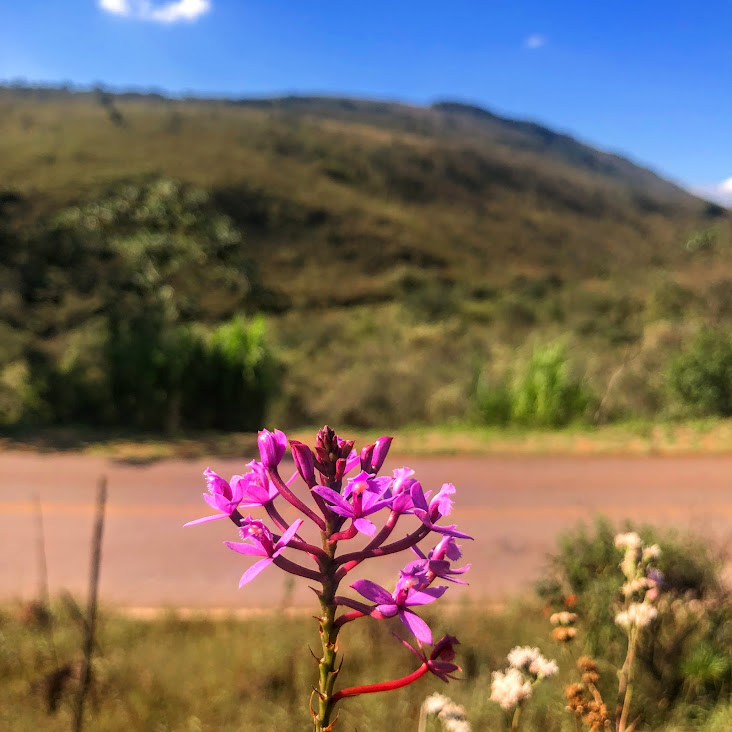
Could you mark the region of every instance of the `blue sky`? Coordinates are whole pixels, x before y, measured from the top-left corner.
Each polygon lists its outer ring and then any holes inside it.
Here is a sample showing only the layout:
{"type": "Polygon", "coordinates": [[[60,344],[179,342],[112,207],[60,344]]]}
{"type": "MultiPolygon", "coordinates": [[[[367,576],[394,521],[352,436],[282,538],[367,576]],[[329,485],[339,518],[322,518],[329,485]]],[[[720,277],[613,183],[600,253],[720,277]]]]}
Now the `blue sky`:
{"type": "Polygon", "coordinates": [[[0,3],[0,79],[91,84],[100,82],[116,87],[154,87],[176,93],[235,96],[320,93],[394,99],[423,104],[446,97],[478,103],[506,116],[534,119],[603,148],[618,151],[681,183],[732,202],[732,0],[594,2],[571,0],[548,3],[543,0],[372,1],[365,3],[322,0],[25,0],[0,3]]]}

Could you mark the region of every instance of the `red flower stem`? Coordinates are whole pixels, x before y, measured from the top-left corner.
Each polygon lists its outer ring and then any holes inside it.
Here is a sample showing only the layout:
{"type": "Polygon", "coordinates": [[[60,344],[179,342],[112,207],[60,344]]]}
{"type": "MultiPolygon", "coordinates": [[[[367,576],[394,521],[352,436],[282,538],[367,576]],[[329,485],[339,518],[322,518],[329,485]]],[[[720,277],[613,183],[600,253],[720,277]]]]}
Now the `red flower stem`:
{"type": "Polygon", "coordinates": [[[351,608],[360,612],[368,616],[374,610],[374,606],[368,605],[358,600],[347,597],[339,596],[335,596],[333,602],[337,605],[351,608]]]}
{"type": "Polygon", "coordinates": [[[326,527],[325,520],[316,514],[292,492],[282,479],[279,474],[276,467],[267,470],[270,478],[274,483],[282,497],[302,513],[309,518],[319,527],[321,531],[325,531],[326,527]]]}
{"type": "Polygon", "coordinates": [[[289,560],[282,556],[274,557],[274,565],[292,574],[304,577],[317,582],[322,582],[324,578],[322,573],[303,567],[289,560]]]}
{"type": "Polygon", "coordinates": [[[430,528],[423,526],[410,534],[405,538],[382,547],[345,554],[338,558],[336,562],[341,565],[337,576],[339,580],[349,571],[366,559],[392,554],[403,550],[415,545],[430,533],[430,528]]]}
{"type": "Polygon", "coordinates": [[[332,535],[329,540],[332,543],[343,540],[348,540],[353,538],[357,535],[358,531],[353,522],[347,530],[336,533],[332,535]]]}
{"type": "MultiPolygon", "coordinates": [[[[326,553],[318,547],[308,543],[303,540],[296,534],[294,538],[289,542],[288,547],[304,552],[316,557],[327,557],[326,553]]],[[[291,527],[280,514],[274,506],[273,501],[268,501],[264,506],[268,514],[283,533],[291,527]]]]}
{"type": "Polygon", "coordinates": [[[428,665],[425,661],[419,668],[409,675],[399,679],[370,685],[356,686],[343,689],[335,693],[331,699],[334,704],[343,698],[355,696],[363,694],[383,692],[399,689],[416,681],[424,675],[429,669],[428,665]]]}
{"type": "Polygon", "coordinates": [[[400,513],[392,510],[387,520],[381,530],[364,549],[363,551],[368,551],[382,545],[383,543],[390,535],[397,523],[400,513]]]}
{"type": "Polygon", "coordinates": [[[339,628],[347,623],[360,618],[364,617],[368,617],[369,615],[357,610],[354,610],[350,612],[344,613],[337,618],[335,622],[335,626],[339,628]]]}
{"type": "Polygon", "coordinates": [[[228,516],[231,520],[237,527],[241,527],[241,522],[243,519],[243,517],[239,511],[236,509],[228,516]]]}

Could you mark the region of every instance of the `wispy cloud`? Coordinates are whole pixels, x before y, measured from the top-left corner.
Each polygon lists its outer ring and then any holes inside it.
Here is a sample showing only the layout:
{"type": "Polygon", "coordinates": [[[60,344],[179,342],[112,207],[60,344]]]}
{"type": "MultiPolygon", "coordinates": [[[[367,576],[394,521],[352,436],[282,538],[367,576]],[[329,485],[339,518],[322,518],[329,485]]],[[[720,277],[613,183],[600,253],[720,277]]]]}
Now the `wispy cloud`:
{"type": "Polygon", "coordinates": [[[153,3],[148,0],[98,0],[99,7],[104,11],[115,15],[139,20],[169,24],[184,21],[193,22],[210,11],[212,5],[211,0],[176,0],[160,3],[153,3]]]}
{"type": "Polygon", "coordinates": [[[533,34],[524,39],[523,43],[524,47],[530,50],[535,50],[540,48],[546,45],[547,41],[546,37],[540,34],[533,34]]]}
{"type": "Polygon", "coordinates": [[[691,191],[696,194],[708,200],[713,201],[725,206],[732,208],[732,176],[720,182],[711,184],[701,184],[692,186],[691,191]]]}
{"type": "Polygon", "coordinates": [[[127,0],[100,0],[99,3],[100,8],[112,14],[125,16],[130,14],[131,10],[127,0]]]}

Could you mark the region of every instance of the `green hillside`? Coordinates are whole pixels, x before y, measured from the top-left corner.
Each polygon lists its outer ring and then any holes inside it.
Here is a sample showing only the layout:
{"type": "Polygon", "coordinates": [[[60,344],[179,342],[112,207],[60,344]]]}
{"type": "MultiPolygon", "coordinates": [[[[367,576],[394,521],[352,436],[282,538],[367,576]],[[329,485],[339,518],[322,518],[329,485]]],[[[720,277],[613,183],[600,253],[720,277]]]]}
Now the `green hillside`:
{"type": "MultiPolygon", "coordinates": [[[[68,364],[79,342],[107,343],[110,314],[154,310],[166,327],[187,328],[209,350],[212,330],[240,314],[264,313],[277,397],[268,407],[270,417],[288,425],[327,419],[361,425],[464,419],[481,411],[485,419],[510,419],[513,412],[484,396],[514,391],[526,370],[564,369],[567,384],[583,379],[583,411],[598,418],[673,411],[664,374],[673,353],[710,327],[724,331],[732,314],[730,212],[692,196],[644,168],[532,123],[503,119],[484,110],[447,101],[423,109],[392,103],[320,98],[261,100],[174,100],[152,95],[0,88],[1,299],[0,413],[5,392],[5,423],[19,418],[52,421],[57,410],[45,407],[58,362],[68,364]],[[17,395],[24,389],[38,401],[36,410],[19,406],[17,395]],[[531,367],[532,348],[558,342],[553,356],[537,354],[531,367]],[[119,291],[132,292],[135,306],[114,304],[119,291]],[[44,386],[38,387],[36,360],[45,362],[44,386]]],[[[161,376],[157,404],[168,404],[167,376],[161,376]]],[[[68,399],[84,392],[90,364],[82,366],[81,383],[68,399]]],[[[191,416],[167,420],[170,427],[195,426],[191,416]]],[[[94,419],[115,423],[114,409],[94,419]]],[[[63,420],[84,419],[72,409],[63,420]]]]}

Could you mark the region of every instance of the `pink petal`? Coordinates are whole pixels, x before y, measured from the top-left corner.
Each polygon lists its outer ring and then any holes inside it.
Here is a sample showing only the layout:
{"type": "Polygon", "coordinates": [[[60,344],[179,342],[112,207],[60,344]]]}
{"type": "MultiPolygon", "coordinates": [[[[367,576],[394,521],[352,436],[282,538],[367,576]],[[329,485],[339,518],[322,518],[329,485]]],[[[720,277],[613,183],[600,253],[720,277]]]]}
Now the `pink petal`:
{"type": "Polygon", "coordinates": [[[353,515],[353,509],[350,503],[343,498],[339,493],[325,486],[316,486],[311,490],[316,494],[325,499],[336,506],[338,506],[344,510],[349,511],[349,515],[353,515]]]}
{"type": "Polygon", "coordinates": [[[218,514],[216,515],[208,516],[195,520],[186,523],[184,526],[185,527],[191,526],[208,522],[225,518],[229,517],[225,514],[218,514]]]}
{"type": "Polygon", "coordinates": [[[272,558],[267,557],[252,565],[242,576],[239,583],[239,588],[240,588],[252,580],[268,566],[273,562],[272,558]]]}
{"type": "Polygon", "coordinates": [[[363,518],[353,520],[354,525],[358,531],[365,534],[369,536],[373,536],[376,532],[376,528],[374,524],[370,521],[363,518]]]}
{"type": "Polygon", "coordinates": [[[224,541],[223,543],[229,548],[238,553],[250,556],[261,556],[266,557],[267,555],[264,549],[260,546],[255,546],[246,542],[238,542],[224,541]]]}
{"type": "Polygon", "coordinates": [[[393,597],[387,590],[370,580],[363,579],[355,581],[350,587],[355,590],[364,597],[374,602],[381,604],[393,604],[393,597]]]}
{"type": "Polygon", "coordinates": [[[389,604],[383,604],[377,605],[376,610],[380,613],[386,617],[392,617],[397,614],[398,610],[398,606],[393,603],[389,604]]]}
{"type": "Polygon", "coordinates": [[[281,551],[285,548],[297,532],[303,523],[303,519],[297,519],[282,536],[275,545],[275,549],[274,556],[278,556],[281,551]]]}
{"type": "Polygon", "coordinates": [[[407,598],[404,604],[407,606],[416,606],[428,604],[435,601],[447,591],[448,587],[446,586],[440,586],[438,587],[431,587],[421,591],[415,592],[407,598]]]}
{"type": "Polygon", "coordinates": [[[431,631],[426,623],[413,612],[406,610],[399,610],[399,616],[401,621],[417,639],[427,644],[432,645],[433,640],[431,631]]]}

